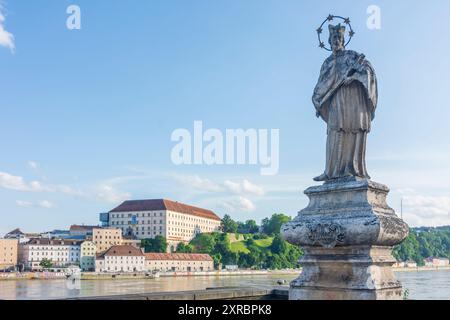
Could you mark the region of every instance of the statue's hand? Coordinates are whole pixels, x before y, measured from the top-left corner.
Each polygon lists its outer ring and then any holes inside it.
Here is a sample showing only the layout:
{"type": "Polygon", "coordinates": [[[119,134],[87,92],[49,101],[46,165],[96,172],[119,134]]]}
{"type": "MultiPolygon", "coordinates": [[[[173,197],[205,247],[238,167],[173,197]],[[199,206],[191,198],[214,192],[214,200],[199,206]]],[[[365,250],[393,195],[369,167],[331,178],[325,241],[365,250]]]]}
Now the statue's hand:
{"type": "Polygon", "coordinates": [[[316,117],[319,118],[321,116],[320,111],[317,110],[316,113],[316,117]]]}

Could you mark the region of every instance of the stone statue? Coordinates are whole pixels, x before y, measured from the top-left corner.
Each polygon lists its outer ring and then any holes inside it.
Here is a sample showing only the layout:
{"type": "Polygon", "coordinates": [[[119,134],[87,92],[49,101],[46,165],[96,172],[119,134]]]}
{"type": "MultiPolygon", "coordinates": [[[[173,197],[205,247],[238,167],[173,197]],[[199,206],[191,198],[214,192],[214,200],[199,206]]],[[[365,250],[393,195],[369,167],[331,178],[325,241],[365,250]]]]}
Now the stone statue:
{"type": "Polygon", "coordinates": [[[332,55],[323,64],[318,82],[313,94],[313,102],[319,116],[327,123],[328,128],[326,168],[324,174],[314,179],[325,182],[321,185],[309,187],[304,192],[309,198],[308,206],[299,212],[295,218],[281,227],[281,235],[290,243],[302,247],[304,254],[299,261],[302,266],[302,271],[298,278],[290,283],[289,298],[293,300],[350,299],[402,299],[402,285],[395,277],[391,266],[396,262],[391,253],[393,247],[405,239],[409,231],[408,225],[396,215],[394,210],[387,204],[388,187],[370,180],[365,163],[366,139],[371,126],[377,104],[377,82],[374,70],[364,55],[345,49],[345,26],[337,25],[329,25],[329,43],[331,48],[326,48],[320,37],[323,25],[335,19],[342,19],[350,30],[350,40],[354,33],[349,18],[330,15],[317,30],[321,48],[332,51],[332,55]]]}
{"type": "Polygon", "coordinates": [[[366,169],[365,159],[367,135],[371,128],[371,122],[374,118],[377,101],[377,82],[375,72],[369,61],[366,60],[364,55],[350,50],[345,50],[345,26],[337,25],[329,25],[329,41],[332,51],[331,56],[326,59],[321,69],[319,79],[314,91],[312,99],[317,112],[317,116],[322,118],[327,124],[326,164],[324,173],[313,180],[318,181],[325,181],[347,177],[357,177],[370,179],[366,169]]]}

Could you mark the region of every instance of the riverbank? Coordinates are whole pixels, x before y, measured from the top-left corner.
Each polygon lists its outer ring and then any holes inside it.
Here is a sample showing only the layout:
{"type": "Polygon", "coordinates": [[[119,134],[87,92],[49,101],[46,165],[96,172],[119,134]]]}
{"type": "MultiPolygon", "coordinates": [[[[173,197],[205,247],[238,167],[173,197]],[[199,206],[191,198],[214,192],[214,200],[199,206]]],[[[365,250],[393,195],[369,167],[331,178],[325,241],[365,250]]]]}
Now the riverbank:
{"type": "MultiPolygon", "coordinates": [[[[301,269],[293,269],[289,270],[244,270],[226,271],[228,270],[217,271],[179,272],[166,272],[154,274],[152,273],[108,273],[82,272],[81,275],[81,280],[113,280],[150,279],[161,277],[226,277],[247,276],[270,275],[296,275],[300,273],[301,269]]],[[[21,273],[0,273],[0,281],[5,280],[45,280],[66,279],[68,274],[61,272],[23,272],[21,273]]]]}
{"type": "Polygon", "coordinates": [[[418,267],[408,268],[404,267],[400,268],[393,268],[393,271],[396,272],[404,272],[431,271],[439,271],[450,270],[450,266],[432,267],[427,267],[423,266],[425,267],[418,267]]]}
{"type": "MultiPolygon", "coordinates": [[[[138,280],[147,279],[151,279],[159,277],[227,277],[275,275],[292,275],[294,276],[300,274],[301,269],[291,269],[287,270],[241,270],[229,271],[225,270],[219,271],[177,272],[167,272],[155,274],[149,273],[120,273],[116,274],[110,273],[105,273],[85,272],[81,273],[81,280],[130,280],[134,279],[138,280]]],[[[23,272],[21,273],[0,273],[0,281],[13,280],[48,280],[65,279],[67,278],[67,274],[63,272],[23,272]]],[[[450,266],[443,267],[427,267],[405,268],[393,268],[393,272],[413,272],[450,270],[450,266]]]]}

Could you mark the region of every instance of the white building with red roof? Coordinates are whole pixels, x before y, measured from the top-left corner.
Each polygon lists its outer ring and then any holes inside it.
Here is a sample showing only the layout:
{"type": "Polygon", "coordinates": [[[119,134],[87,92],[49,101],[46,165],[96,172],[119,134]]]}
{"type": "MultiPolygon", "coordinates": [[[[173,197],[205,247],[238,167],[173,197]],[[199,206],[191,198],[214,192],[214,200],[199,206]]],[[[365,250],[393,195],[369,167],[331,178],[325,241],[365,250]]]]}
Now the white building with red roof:
{"type": "Polygon", "coordinates": [[[110,227],[122,229],[122,233],[127,236],[133,236],[139,239],[154,238],[159,235],[163,236],[167,239],[168,245],[168,251],[174,251],[178,243],[182,242],[186,243],[193,239],[198,233],[211,233],[219,230],[221,222],[219,216],[210,210],[197,207],[174,201],[163,199],[152,199],[150,200],[132,200],[126,201],[112,210],[107,215],[107,221],[105,221],[105,214],[101,214],[103,218],[102,223],[110,227]]]}
{"type": "Polygon", "coordinates": [[[95,272],[122,273],[141,272],[145,272],[146,268],[145,257],[141,249],[139,249],[131,245],[116,245],[111,247],[107,250],[102,253],[98,254],[95,261],[95,272]]]}
{"type": "Polygon", "coordinates": [[[214,271],[214,265],[213,260],[210,255],[206,254],[173,253],[144,253],[146,262],[147,271],[174,272],[187,272],[210,271],[214,271]]]}

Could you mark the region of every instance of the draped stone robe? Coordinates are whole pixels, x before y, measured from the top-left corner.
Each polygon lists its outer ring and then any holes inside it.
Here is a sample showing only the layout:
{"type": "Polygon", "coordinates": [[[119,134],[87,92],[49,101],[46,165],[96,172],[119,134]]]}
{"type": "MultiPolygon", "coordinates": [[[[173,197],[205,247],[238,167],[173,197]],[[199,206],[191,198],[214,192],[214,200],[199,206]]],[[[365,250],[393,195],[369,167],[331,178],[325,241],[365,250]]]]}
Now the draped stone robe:
{"type": "Polygon", "coordinates": [[[313,102],[319,116],[327,123],[327,143],[325,175],[327,180],[355,176],[365,178],[370,178],[367,172],[365,161],[367,135],[371,128],[371,122],[374,117],[377,104],[377,82],[374,69],[362,54],[348,50],[341,50],[326,59],[321,70],[319,80],[314,91],[313,102]]]}

